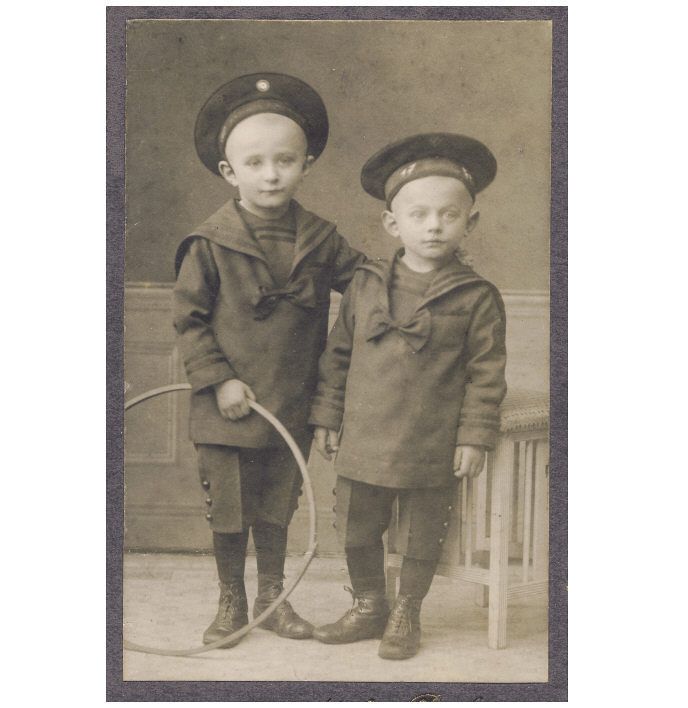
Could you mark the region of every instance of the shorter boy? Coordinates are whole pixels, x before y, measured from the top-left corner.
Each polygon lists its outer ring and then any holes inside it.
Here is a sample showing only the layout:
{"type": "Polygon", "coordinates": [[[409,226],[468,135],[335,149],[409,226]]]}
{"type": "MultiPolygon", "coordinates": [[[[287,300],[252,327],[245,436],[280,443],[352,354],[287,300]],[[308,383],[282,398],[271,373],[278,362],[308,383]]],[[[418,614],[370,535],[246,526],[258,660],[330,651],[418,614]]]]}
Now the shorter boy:
{"type": "Polygon", "coordinates": [[[325,643],[342,643],[382,637],[378,655],[389,660],[415,656],[420,646],[420,605],[430,587],[441,552],[459,477],[479,475],[487,449],[493,447],[499,426],[499,406],[505,394],[505,311],[497,289],[456,258],[462,241],[476,225],[475,195],[493,181],[497,163],[488,149],[478,141],[456,134],[422,134],[394,143],[373,156],[363,167],[361,181],[366,192],[387,202],[382,218],[386,231],[404,245],[392,261],[379,260],[360,265],[342,301],[340,313],[320,362],[320,379],[310,418],[318,450],[328,459],[336,450],[337,527],[344,544],[356,605],[337,622],[316,629],[313,636],[325,643]],[[399,594],[390,613],[385,594],[384,550],[382,536],[389,524],[393,501],[399,498],[399,542],[403,555],[399,594]]]}

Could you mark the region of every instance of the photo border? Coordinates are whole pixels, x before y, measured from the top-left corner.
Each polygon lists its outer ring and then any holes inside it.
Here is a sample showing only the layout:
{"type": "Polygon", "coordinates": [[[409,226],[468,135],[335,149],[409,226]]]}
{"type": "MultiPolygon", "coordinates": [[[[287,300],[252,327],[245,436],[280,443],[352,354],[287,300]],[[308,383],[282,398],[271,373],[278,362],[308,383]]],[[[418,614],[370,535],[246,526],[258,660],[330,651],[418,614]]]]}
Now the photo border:
{"type": "Polygon", "coordinates": [[[106,9],[107,112],[106,213],[106,328],[107,338],[106,551],[106,700],[111,701],[395,701],[428,700],[453,701],[567,701],[568,627],[567,578],[568,551],[567,514],[567,366],[567,188],[568,142],[567,47],[568,8],[556,6],[482,7],[110,7],[106,9]],[[549,648],[548,681],[544,683],[354,682],[286,681],[123,681],[123,639],[124,435],[124,303],[125,157],[126,21],[135,19],[387,20],[551,20],[552,26],[551,200],[550,245],[550,471],[549,648]]]}

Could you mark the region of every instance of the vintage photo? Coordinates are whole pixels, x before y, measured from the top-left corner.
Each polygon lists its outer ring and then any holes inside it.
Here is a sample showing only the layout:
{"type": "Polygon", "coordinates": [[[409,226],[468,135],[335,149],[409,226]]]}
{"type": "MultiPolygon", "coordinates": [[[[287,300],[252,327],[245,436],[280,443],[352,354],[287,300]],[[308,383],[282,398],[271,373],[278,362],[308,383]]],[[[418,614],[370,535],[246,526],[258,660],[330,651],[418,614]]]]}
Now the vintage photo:
{"type": "Polygon", "coordinates": [[[122,574],[123,682],[381,682],[401,684],[543,684],[549,681],[550,488],[555,469],[550,464],[550,263],[553,32],[549,19],[179,19],[147,17],[126,21],[124,355],[124,524],[122,574]]]}

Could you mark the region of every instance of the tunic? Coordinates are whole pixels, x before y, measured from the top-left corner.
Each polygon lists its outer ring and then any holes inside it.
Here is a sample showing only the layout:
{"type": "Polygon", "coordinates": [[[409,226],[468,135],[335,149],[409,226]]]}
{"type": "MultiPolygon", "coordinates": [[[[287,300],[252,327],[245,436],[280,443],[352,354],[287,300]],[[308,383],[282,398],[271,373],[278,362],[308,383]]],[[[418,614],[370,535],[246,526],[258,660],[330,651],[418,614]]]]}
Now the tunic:
{"type": "Polygon", "coordinates": [[[217,407],[213,385],[236,377],[251,387],[259,402],[279,418],[292,434],[298,436],[306,432],[308,411],[317,381],[317,361],[325,346],[331,290],[344,291],[364,256],[349,246],[333,224],[304,209],[296,201],[292,204],[296,234],[293,256],[286,281],[281,288],[270,271],[266,254],[241,217],[236,203],[232,199],[182,241],[176,256],[177,279],[174,290],[174,322],[187,376],[192,386],[190,436],[195,443],[248,447],[274,446],[281,440],[267,422],[254,413],[238,421],[230,421],[222,417],[217,407]]]}
{"type": "Polygon", "coordinates": [[[393,280],[394,262],[379,260],[361,265],[342,301],[340,313],[321,361],[318,389],[311,410],[310,423],[341,431],[339,450],[335,465],[338,475],[369,484],[399,488],[443,487],[452,484],[454,451],[457,444],[493,447],[499,427],[499,406],[506,392],[504,372],[506,361],[504,305],[496,287],[457,260],[438,270],[410,318],[398,320],[391,315],[389,289],[393,280]]]}

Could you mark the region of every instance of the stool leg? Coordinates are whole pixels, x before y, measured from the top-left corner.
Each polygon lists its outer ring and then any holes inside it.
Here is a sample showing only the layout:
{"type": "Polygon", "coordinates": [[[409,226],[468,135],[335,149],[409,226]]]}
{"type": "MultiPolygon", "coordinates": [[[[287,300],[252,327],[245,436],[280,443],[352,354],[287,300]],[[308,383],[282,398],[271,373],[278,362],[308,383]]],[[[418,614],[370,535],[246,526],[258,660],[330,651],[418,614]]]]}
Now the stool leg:
{"type": "Polygon", "coordinates": [[[388,601],[391,607],[394,603],[397,595],[397,585],[400,575],[400,568],[388,564],[386,568],[386,592],[388,601]]]}
{"type": "Polygon", "coordinates": [[[535,580],[546,580],[548,575],[548,536],[549,532],[548,483],[547,468],[549,451],[548,440],[539,440],[537,444],[536,453],[535,481],[534,520],[533,524],[534,532],[533,571],[535,580]]]}
{"type": "Polygon", "coordinates": [[[491,535],[490,554],[489,583],[488,643],[489,648],[506,648],[506,637],[509,545],[511,525],[511,492],[514,473],[514,442],[506,438],[500,438],[495,451],[494,468],[492,482],[491,535]]]}
{"type": "Polygon", "coordinates": [[[400,577],[400,567],[390,564],[390,555],[394,555],[401,560],[400,556],[397,552],[398,548],[396,539],[399,532],[399,504],[398,499],[395,499],[389,526],[387,530],[387,540],[385,558],[386,582],[386,594],[391,606],[394,604],[397,594],[397,583],[400,577]]]}

